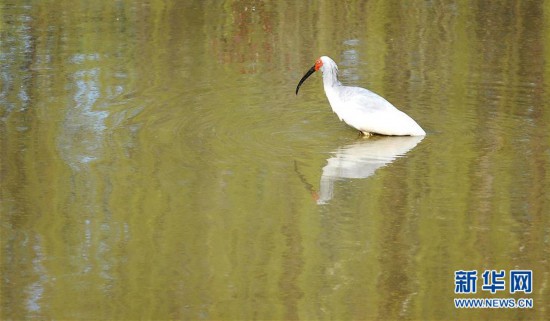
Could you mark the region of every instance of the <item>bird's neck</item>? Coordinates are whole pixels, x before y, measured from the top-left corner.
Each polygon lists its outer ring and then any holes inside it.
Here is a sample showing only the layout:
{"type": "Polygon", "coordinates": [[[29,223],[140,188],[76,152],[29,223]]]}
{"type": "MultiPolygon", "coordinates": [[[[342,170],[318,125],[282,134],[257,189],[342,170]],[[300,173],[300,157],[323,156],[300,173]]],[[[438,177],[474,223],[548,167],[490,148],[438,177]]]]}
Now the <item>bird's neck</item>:
{"type": "Polygon", "coordinates": [[[337,70],[335,69],[330,69],[324,72],[323,73],[323,81],[324,87],[331,87],[340,86],[341,84],[338,79],[337,74],[337,70]]]}

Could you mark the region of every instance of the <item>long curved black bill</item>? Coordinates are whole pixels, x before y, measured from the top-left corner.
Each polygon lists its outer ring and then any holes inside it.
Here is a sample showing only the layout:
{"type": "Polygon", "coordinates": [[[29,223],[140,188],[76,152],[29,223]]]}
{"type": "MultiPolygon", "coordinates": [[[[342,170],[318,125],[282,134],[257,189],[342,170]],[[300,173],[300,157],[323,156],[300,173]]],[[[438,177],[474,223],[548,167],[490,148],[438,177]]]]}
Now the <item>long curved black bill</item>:
{"type": "Polygon", "coordinates": [[[310,68],[307,72],[302,78],[299,82],[296,89],[296,94],[297,96],[300,87],[305,80],[312,74],[316,71],[315,68],[315,64],[314,66],[310,68]]]}

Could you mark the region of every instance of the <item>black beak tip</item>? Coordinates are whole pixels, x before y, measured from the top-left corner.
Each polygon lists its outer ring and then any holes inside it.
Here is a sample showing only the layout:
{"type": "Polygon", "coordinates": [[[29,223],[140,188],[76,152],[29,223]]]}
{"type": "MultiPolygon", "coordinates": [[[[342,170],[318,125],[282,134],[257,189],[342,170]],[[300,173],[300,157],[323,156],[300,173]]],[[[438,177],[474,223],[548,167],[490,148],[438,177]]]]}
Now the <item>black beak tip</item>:
{"type": "Polygon", "coordinates": [[[309,69],[299,82],[297,87],[296,90],[296,94],[297,96],[300,87],[305,80],[312,74],[316,71],[315,68],[315,66],[314,66],[309,69]]]}

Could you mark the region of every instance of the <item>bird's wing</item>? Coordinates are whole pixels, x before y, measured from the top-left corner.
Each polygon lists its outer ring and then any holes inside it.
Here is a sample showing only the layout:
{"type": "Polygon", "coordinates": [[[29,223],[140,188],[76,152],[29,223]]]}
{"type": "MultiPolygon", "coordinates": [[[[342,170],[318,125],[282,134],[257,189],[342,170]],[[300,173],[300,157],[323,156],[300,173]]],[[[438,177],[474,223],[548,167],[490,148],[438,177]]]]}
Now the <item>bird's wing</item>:
{"type": "Polygon", "coordinates": [[[385,99],[379,95],[371,91],[364,88],[358,87],[352,87],[344,86],[340,93],[341,99],[348,104],[352,104],[361,109],[365,109],[369,112],[383,111],[392,110],[392,109],[397,110],[397,108],[395,107],[385,99]]]}
{"type": "Polygon", "coordinates": [[[375,93],[363,88],[357,87],[345,87],[341,92],[341,99],[345,102],[346,108],[343,108],[341,117],[347,124],[360,130],[366,132],[388,135],[414,135],[420,128],[414,120],[406,114],[399,110],[385,99],[375,93]]]}

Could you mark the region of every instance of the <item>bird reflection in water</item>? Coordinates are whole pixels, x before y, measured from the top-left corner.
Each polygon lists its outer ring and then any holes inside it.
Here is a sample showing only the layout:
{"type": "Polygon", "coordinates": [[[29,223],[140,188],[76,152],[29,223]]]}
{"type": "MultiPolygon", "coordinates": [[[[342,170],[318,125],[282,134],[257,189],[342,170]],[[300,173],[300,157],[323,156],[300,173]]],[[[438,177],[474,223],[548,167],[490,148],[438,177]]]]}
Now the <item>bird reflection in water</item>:
{"type": "Polygon", "coordinates": [[[297,162],[295,165],[295,169],[304,185],[312,194],[318,205],[326,204],[333,198],[334,184],[337,180],[365,178],[372,176],[376,170],[389,164],[398,158],[403,156],[417,145],[425,136],[404,136],[400,137],[384,136],[376,136],[369,139],[359,141],[340,147],[333,152],[333,156],[327,159],[327,165],[323,166],[319,192],[316,192],[312,184],[308,183],[304,176],[299,171],[297,162]]]}

